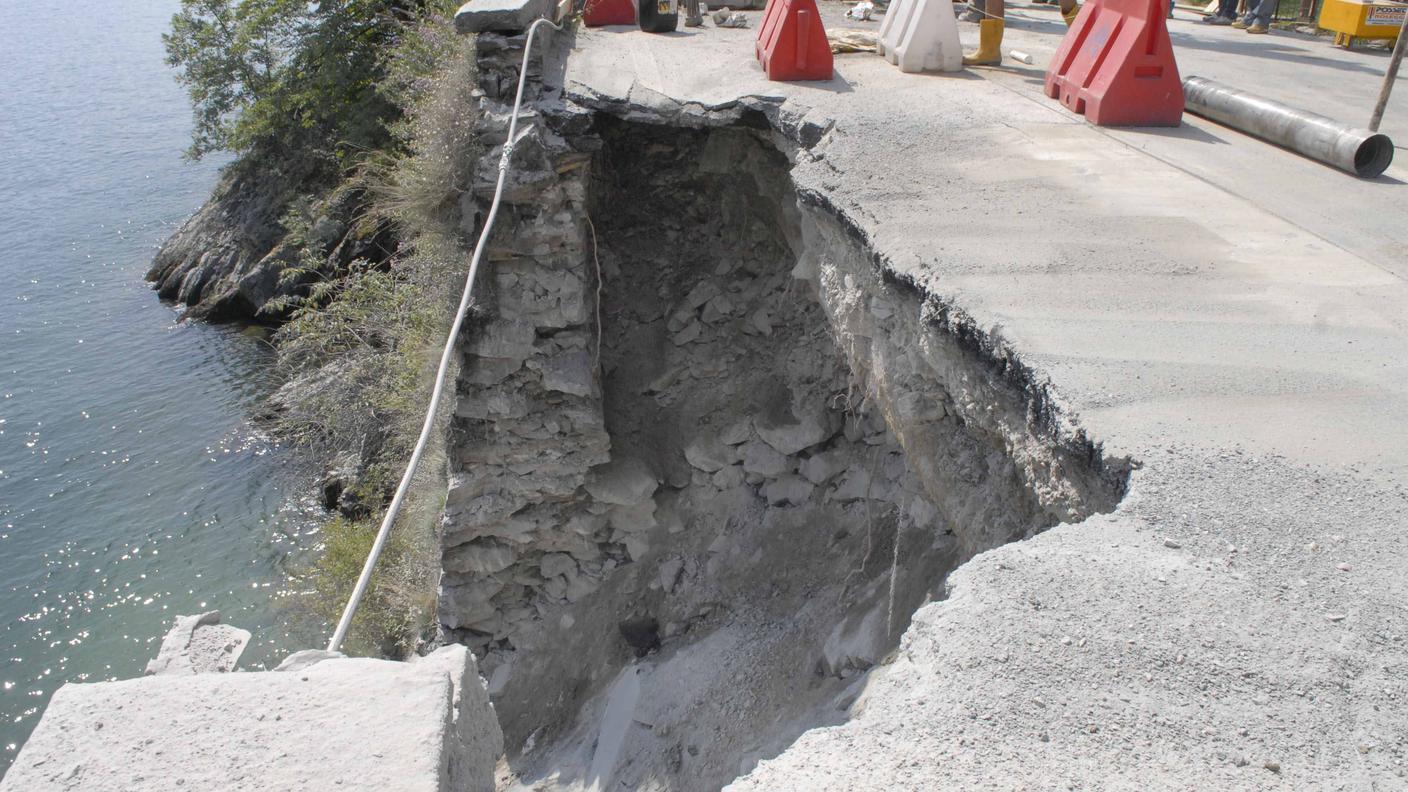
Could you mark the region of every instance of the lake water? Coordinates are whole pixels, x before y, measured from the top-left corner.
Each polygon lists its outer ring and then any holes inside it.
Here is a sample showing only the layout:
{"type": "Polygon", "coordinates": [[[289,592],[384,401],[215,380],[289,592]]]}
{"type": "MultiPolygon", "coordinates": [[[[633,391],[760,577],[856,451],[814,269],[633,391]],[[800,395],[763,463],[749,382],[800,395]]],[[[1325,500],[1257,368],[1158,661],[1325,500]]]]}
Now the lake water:
{"type": "Polygon", "coordinates": [[[85,4],[0,0],[0,208],[0,775],[34,726],[50,694],[64,682],[139,676],[173,616],[218,608],[228,622],[256,631],[245,661],[267,662],[291,647],[278,599],[289,557],[312,543],[313,507],[299,497],[300,461],[252,428],[249,417],[272,386],[268,343],[234,328],[180,323],[177,309],[159,303],[142,279],[156,245],[202,202],[216,180],[219,162],[183,162],[190,126],[189,104],[164,63],[161,40],[177,0],[117,0],[85,4]]]}

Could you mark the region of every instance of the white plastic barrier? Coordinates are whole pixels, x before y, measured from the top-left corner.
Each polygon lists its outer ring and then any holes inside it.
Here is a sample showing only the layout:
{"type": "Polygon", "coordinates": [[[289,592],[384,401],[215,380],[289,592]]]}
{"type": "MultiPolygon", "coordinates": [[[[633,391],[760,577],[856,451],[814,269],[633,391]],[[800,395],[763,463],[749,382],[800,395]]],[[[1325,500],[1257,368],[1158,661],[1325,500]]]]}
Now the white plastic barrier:
{"type": "Polygon", "coordinates": [[[895,0],[887,11],[877,38],[877,51],[890,62],[896,64],[902,72],[941,71],[958,71],[962,69],[962,53],[956,21],[951,0],[895,0]]]}

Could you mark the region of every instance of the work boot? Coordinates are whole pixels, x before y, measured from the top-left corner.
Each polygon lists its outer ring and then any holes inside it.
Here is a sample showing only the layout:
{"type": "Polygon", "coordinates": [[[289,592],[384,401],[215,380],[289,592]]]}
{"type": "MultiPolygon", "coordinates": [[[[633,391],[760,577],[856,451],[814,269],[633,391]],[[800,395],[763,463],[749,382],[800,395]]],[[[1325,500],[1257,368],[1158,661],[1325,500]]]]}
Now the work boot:
{"type": "Polygon", "coordinates": [[[1230,26],[1235,29],[1240,29],[1245,30],[1248,26],[1247,22],[1243,19],[1239,19],[1233,22],[1232,22],[1230,26]]]}
{"type": "Polygon", "coordinates": [[[1269,26],[1262,23],[1255,23],[1245,28],[1245,29],[1248,34],[1267,34],[1269,31],[1269,26]]]}
{"type": "Polygon", "coordinates": [[[1062,12],[1062,16],[1065,23],[1068,27],[1072,26],[1080,11],[1081,7],[1079,3],[1077,3],[1067,12],[1062,12]]]}
{"type": "Polygon", "coordinates": [[[963,62],[965,66],[982,65],[996,65],[1001,63],[1001,52],[1000,48],[1005,24],[1003,20],[997,19],[985,19],[980,24],[980,44],[978,50],[970,55],[964,55],[963,62]]]}

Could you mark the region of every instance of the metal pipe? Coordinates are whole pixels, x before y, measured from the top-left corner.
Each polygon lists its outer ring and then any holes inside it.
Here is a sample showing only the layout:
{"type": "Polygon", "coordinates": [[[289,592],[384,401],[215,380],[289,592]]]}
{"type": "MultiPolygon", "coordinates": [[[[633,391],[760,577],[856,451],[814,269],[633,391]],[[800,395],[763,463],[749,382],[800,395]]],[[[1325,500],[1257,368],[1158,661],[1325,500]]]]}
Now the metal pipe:
{"type": "Polygon", "coordinates": [[[1408,14],[1400,24],[1400,29],[1376,104],[1369,126],[1370,131],[1377,132],[1404,55],[1405,45],[1408,41],[1408,14]]]}
{"type": "Polygon", "coordinates": [[[1205,78],[1189,77],[1183,81],[1186,108],[1189,112],[1282,146],[1301,154],[1365,178],[1372,178],[1382,174],[1392,161],[1394,152],[1392,141],[1385,135],[1344,125],[1332,119],[1238,90],[1205,78]]]}

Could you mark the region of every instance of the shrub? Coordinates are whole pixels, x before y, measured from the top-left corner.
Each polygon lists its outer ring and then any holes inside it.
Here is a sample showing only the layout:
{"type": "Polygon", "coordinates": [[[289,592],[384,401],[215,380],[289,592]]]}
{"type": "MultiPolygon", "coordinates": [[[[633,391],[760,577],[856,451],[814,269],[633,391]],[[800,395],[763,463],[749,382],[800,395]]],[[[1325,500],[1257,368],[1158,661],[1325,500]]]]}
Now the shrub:
{"type": "MultiPolygon", "coordinates": [[[[399,121],[388,130],[394,145],[366,157],[341,189],[363,189],[370,197],[362,223],[394,223],[401,246],[385,268],[359,262],[339,276],[314,283],[305,297],[295,301],[290,321],[276,333],[279,361],[289,381],[279,396],[284,408],[278,422],[279,432],[328,459],[355,459],[356,476],[343,498],[347,513],[328,522],[321,552],[296,572],[310,590],[307,603],[318,617],[335,621],[370,549],[382,509],[398,482],[421,426],[433,377],[458,298],[469,258],[458,232],[458,204],[475,158],[470,93],[475,85],[472,42],[454,35],[448,17],[430,13],[403,28],[389,54],[379,91],[398,108],[399,121]]],[[[433,628],[434,594],[439,572],[438,524],[446,486],[443,444],[453,400],[448,399],[438,417],[432,443],[351,630],[348,650],[400,654],[410,651],[433,628]]],[[[297,234],[304,222],[292,217],[285,226],[297,234]]]]}

